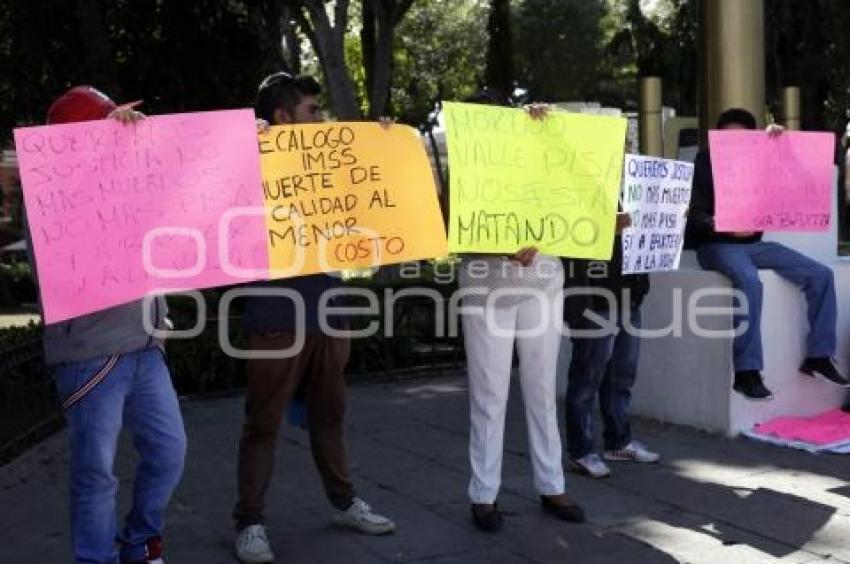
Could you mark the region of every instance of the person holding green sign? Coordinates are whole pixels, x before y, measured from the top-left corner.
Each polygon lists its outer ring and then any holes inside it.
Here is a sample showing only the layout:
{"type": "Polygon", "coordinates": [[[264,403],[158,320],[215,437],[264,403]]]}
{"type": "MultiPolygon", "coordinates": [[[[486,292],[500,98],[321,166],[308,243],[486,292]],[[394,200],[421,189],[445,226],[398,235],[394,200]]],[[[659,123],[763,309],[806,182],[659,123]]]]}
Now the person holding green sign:
{"type": "MultiPolygon", "coordinates": [[[[584,511],[566,495],[556,403],[556,366],[561,332],[563,301],[560,294],[565,273],[559,259],[541,254],[534,248],[525,248],[509,256],[481,255],[464,255],[458,276],[465,310],[462,319],[468,370],[471,420],[470,451],[472,476],[469,486],[472,520],[478,528],[489,533],[502,528],[502,515],[497,504],[501,478],[506,408],[510,387],[513,351],[515,344],[518,351],[520,380],[525,404],[535,488],[540,495],[543,510],[562,520],[574,522],[584,522],[584,511]]],[[[506,98],[487,90],[471,102],[508,106],[506,98]]],[[[545,108],[531,107],[530,118],[541,119],[545,114],[545,108]]]]}

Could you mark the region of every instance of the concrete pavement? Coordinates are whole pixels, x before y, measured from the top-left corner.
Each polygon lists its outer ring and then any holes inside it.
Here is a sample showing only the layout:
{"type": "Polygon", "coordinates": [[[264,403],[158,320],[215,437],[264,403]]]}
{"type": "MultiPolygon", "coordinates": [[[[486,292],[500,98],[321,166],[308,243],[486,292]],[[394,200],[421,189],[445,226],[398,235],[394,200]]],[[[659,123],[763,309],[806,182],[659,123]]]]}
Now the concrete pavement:
{"type": "MultiPolygon", "coordinates": [[[[519,390],[513,389],[506,438],[501,507],[510,512],[502,534],[483,535],[471,526],[465,493],[468,477],[468,399],[462,377],[351,386],[348,432],[353,474],[362,496],[378,510],[396,518],[400,528],[394,536],[374,538],[332,528],[328,521],[328,507],[312,464],[306,434],[286,425],[279,441],[277,474],[268,497],[268,527],[278,562],[309,563],[633,563],[750,563],[755,562],[850,563],[850,457],[820,456],[643,421],[636,422],[636,435],[665,456],[660,466],[617,464],[612,477],[598,482],[568,473],[568,492],[584,505],[590,521],[582,526],[558,522],[541,513],[532,484],[519,390]]],[[[168,564],[231,564],[232,525],[229,516],[234,500],[235,463],[243,400],[238,398],[186,401],[183,407],[190,445],[185,475],[170,508],[166,541],[168,564]]],[[[66,487],[68,458],[63,431],[0,470],[0,564],[70,562],[66,487]]],[[[122,486],[122,505],[125,509],[135,459],[126,440],[115,468],[122,486]]]]}

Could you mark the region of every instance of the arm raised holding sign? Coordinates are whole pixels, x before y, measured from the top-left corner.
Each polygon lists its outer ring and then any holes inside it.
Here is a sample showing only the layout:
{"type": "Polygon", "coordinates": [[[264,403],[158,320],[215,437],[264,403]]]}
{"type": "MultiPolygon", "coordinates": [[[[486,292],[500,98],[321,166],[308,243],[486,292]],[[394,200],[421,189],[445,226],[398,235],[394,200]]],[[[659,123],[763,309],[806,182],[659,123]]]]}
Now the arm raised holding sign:
{"type": "MultiPolygon", "coordinates": [[[[806,358],[802,360],[799,371],[803,374],[821,377],[837,385],[847,386],[848,382],[831,360],[836,351],[836,301],[832,270],[781,244],[761,241],[761,233],[752,231],[725,233],[716,231],[714,227],[715,199],[713,170],[709,151],[702,151],[695,162],[694,190],[689,219],[689,245],[695,247],[700,264],[705,268],[719,271],[730,279],[734,287],[742,291],[746,297],[748,313],[736,321],[747,323],[747,330],[735,338],[733,361],[735,373],[733,389],[751,400],[768,400],[772,398],[770,390],[765,386],[761,372],[764,364],[762,356],[760,323],[762,302],[762,288],[758,273],[758,269],[771,269],[784,278],[805,289],[809,327],[806,358]]],[[[735,108],[722,112],[716,127],[722,130],[756,130],[756,118],[747,110],[735,108]]],[[[766,134],[775,137],[783,134],[782,127],[769,126],[766,134]]]]}
{"type": "MultiPolygon", "coordinates": [[[[469,490],[473,522],[482,530],[495,531],[501,527],[502,518],[496,503],[499,491],[501,459],[503,451],[502,432],[491,433],[494,424],[500,429],[504,424],[505,408],[508,397],[514,343],[519,351],[521,383],[529,421],[535,480],[543,509],[559,519],[570,521],[583,521],[583,511],[565,493],[556,407],[554,403],[557,359],[563,303],[560,293],[563,282],[563,268],[559,259],[541,254],[535,247],[527,246],[508,256],[463,254],[459,280],[465,306],[471,306],[462,318],[468,368],[471,405],[470,451],[472,474],[469,490]]],[[[492,105],[508,105],[507,96],[493,89],[486,89],[474,97],[471,102],[492,105]]],[[[547,106],[535,105],[527,108],[528,119],[543,120],[549,110],[547,106]]]]}
{"type": "MultiPolygon", "coordinates": [[[[358,496],[350,478],[344,436],[346,393],[344,370],[349,358],[350,338],[339,333],[348,324],[342,316],[329,313],[335,305],[334,292],[341,284],[337,277],[316,274],[269,282],[244,301],[243,326],[252,354],[246,365],[248,388],[246,395],[246,415],[239,448],[238,499],[233,513],[238,531],[235,541],[236,554],[242,561],[271,561],[273,556],[264,527],[262,510],[267,487],[273,477],[277,430],[282,414],[295,397],[305,405],[313,454],[328,498],[333,508],[333,522],[369,534],[385,534],[395,531],[395,523],[376,513],[358,496]]],[[[325,121],[320,100],[321,87],[313,77],[279,72],[266,77],[259,86],[255,107],[256,117],[274,126],[321,123],[325,121]]]]}
{"type": "MultiPolygon", "coordinates": [[[[147,328],[168,329],[166,300],[158,295],[150,300],[140,300],[44,326],[45,361],[53,367],[57,390],[69,427],[72,530],[71,535],[77,559],[111,561],[115,560],[114,518],[115,492],[113,466],[119,432],[124,425],[134,438],[141,461],[136,478],[138,484],[146,484],[129,515],[144,515],[144,527],[138,519],[127,520],[121,538],[121,561],[135,561],[145,556],[158,560],[162,551],[163,521],[168,500],[182,473],[186,440],[178,403],[165,360],[163,343],[149,333],[147,328]]],[[[133,109],[136,103],[118,106],[106,95],[89,86],[78,86],[67,91],[50,106],[47,115],[48,125],[112,119],[131,127],[145,116],[133,109]]]]}

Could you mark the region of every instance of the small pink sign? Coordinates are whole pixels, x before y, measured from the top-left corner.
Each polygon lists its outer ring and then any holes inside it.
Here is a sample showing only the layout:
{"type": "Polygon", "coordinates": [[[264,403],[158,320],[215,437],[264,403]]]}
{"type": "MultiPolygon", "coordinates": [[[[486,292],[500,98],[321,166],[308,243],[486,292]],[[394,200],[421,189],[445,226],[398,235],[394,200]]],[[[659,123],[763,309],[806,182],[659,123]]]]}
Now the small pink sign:
{"type": "Polygon", "coordinates": [[[833,163],[835,144],[833,133],[788,131],[772,137],[763,131],[717,130],[708,132],[714,182],[716,230],[720,232],[764,231],[825,231],[829,228],[834,180],[833,163]]]}

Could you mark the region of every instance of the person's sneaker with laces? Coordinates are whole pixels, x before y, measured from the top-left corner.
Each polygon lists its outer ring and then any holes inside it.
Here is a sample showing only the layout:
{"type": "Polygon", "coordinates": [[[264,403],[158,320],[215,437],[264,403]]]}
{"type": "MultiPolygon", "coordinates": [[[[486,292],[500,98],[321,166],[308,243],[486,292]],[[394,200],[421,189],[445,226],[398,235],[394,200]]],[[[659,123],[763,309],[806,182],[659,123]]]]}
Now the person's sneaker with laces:
{"type": "Polygon", "coordinates": [[[366,502],[359,498],[354,498],[350,507],[346,510],[338,510],[333,514],[332,519],[335,525],[351,528],[365,534],[378,535],[382,535],[391,533],[395,531],[396,527],[395,523],[389,519],[373,512],[371,508],[366,502]]]}
{"type": "Polygon", "coordinates": [[[650,451],[647,447],[641,443],[633,440],[620,449],[612,450],[606,450],[603,454],[603,458],[608,461],[632,461],[642,463],[656,463],[660,458],[660,454],[650,451]]]}
{"type": "Polygon", "coordinates": [[[237,558],[245,564],[260,564],[273,562],[274,556],[269,543],[265,527],[260,524],[256,524],[243,528],[238,534],[235,541],[235,549],[237,558]]]}
{"type": "Polygon", "coordinates": [[[120,564],[166,564],[162,558],[163,548],[163,542],[161,537],[152,537],[147,540],[145,544],[145,556],[140,560],[128,560],[122,559],[120,564]]]}
{"type": "Polygon", "coordinates": [[[604,478],[609,476],[611,472],[609,468],[596,453],[592,453],[579,458],[571,458],[570,460],[573,470],[579,473],[595,478],[604,478]]]}
{"type": "Polygon", "coordinates": [[[819,377],[832,383],[844,387],[850,387],[850,382],[845,376],[840,373],[831,359],[827,357],[810,357],[806,358],[799,370],[802,373],[812,377],[819,377]]]}
{"type": "Polygon", "coordinates": [[[735,372],[735,380],[733,386],[734,390],[751,400],[758,401],[768,401],[773,399],[773,396],[769,389],[764,385],[762,377],[759,371],[752,370],[735,372]]]}

